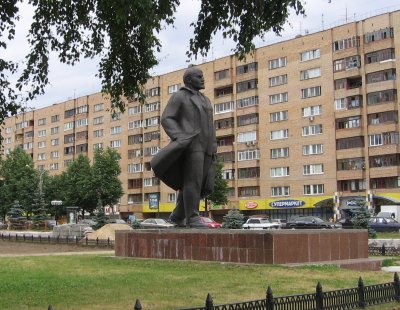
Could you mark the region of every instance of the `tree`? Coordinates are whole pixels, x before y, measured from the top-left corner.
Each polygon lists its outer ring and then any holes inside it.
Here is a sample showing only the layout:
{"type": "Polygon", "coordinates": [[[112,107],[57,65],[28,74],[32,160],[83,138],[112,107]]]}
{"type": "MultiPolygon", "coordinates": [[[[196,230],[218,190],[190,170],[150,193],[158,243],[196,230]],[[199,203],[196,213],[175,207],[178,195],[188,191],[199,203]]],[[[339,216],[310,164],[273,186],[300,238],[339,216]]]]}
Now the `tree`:
{"type": "Polygon", "coordinates": [[[244,222],[244,217],[242,213],[237,209],[232,209],[228,211],[228,214],[223,217],[222,228],[235,229],[241,229],[244,222]]]}
{"type": "Polygon", "coordinates": [[[81,211],[83,216],[86,210],[88,212],[92,212],[96,207],[97,198],[95,189],[93,189],[91,181],[91,169],[90,162],[88,157],[80,154],[68,167],[63,178],[64,182],[63,186],[64,188],[64,198],[63,205],[68,206],[77,206],[81,211]]]}
{"type": "Polygon", "coordinates": [[[0,207],[3,218],[13,203],[17,199],[24,209],[27,216],[28,216],[31,210],[32,196],[34,195],[35,189],[31,184],[37,184],[37,172],[33,167],[33,162],[32,157],[21,148],[17,147],[7,155],[5,159],[2,162],[0,172],[0,178],[2,178],[1,189],[1,198],[2,198],[0,207]]]}
{"type": "Polygon", "coordinates": [[[47,211],[48,209],[46,203],[44,199],[44,195],[42,189],[42,184],[39,183],[37,191],[36,191],[33,199],[32,208],[32,215],[33,213],[32,220],[35,228],[41,228],[45,225],[45,221],[47,217],[47,211]]]}
{"type": "MultiPolygon", "coordinates": [[[[161,51],[159,35],[163,28],[174,24],[174,16],[180,0],[141,0],[129,1],[109,0],[105,1],[87,0],[74,1],[70,0],[57,1],[29,1],[35,10],[28,37],[30,50],[26,58],[25,66],[16,84],[16,91],[7,76],[16,74],[17,63],[0,59],[0,104],[1,108],[0,125],[8,113],[14,116],[22,105],[16,101],[16,92],[28,91],[25,100],[30,100],[44,92],[44,88],[49,82],[48,77],[50,52],[54,52],[62,63],[73,65],[83,58],[99,57],[100,61],[98,74],[102,80],[102,92],[110,95],[112,107],[124,111],[125,106],[120,96],[131,98],[137,94],[142,101],[144,97],[143,86],[150,77],[149,72],[158,62],[155,53],[161,51]]],[[[208,1],[202,0],[197,21],[191,24],[194,28],[194,36],[189,43],[188,58],[195,57],[199,54],[206,55],[210,48],[212,38],[218,31],[222,31],[224,37],[232,39],[236,44],[234,51],[242,58],[255,47],[252,42],[256,36],[262,37],[270,30],[280,34],[292,8],[296,14],[304,14],[303,0],[208,1]]],[[[15,24],[18,20],[18,4],[23,0],[2,0],[0,6],[0,48],[7,48],[7,43],[14,38],[15,24]]]]}
{"type": "Polygon", "coordinates": [[[367,229],[369,238],[374,238],[376,237],[376,233],[370,226],[369,221],[371,217],[371,214],[368,209],[366,205],[366,202],[362,200],[356,200],[356,204],[357,208],[353,210],[354,214],[352,220],[355,229],[367,229]]]}
{"type": "Polygon", "coordinates": [[[121,170],[119,163],[120,156],[114,149],[109,148],[105,149],[97,149],[94,154],[94,158],[92,167],[91,172],[91,183],[92,189],[96,190],[99,198],[100,198],[104,205],[112,205],[118,202],[118,200],[123,194],[122,185],[119,177],[121,170]]]}
{"type": "Polygon", "coordinates": [[[212,193],[207,196],[208,201],[209,200],[216,205],[224,205],[228,203],[227,194],[229,190],[228,187],[228,182],[223,178],[222,171],[224,166],[222,161],[218,157],[216,165],[216,171],[214,189],[212,193]]]}
{"type": "Polygon", "coordinates": [[[16,226],[16,227],[20,226],[21,222],[25,221],[23,216],[24,210],[21,205],[20,205],[18,200],[15,200],[10,208],[7,213],[8,221],[10,222],[11,226],[11,227],[16,226]]]}
{"type": "Polygon", "coordinates": [[[104,207],[102,202],[100,198],[99,198],[97,203],[95,221],[96,221],[96,225],[94,227],[95,230],[99,229],[108,223],[108,220],[106,216],[104,211],[104,207]]]}

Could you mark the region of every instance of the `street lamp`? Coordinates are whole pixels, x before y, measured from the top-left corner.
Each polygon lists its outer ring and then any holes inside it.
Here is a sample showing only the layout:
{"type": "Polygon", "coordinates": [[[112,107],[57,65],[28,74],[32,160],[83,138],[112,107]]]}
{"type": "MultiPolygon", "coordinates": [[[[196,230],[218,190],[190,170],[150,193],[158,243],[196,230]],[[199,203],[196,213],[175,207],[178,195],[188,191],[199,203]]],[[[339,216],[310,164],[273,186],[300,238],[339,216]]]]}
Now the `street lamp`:
{"type": "Polygon", "coordinates": [[[62,206],[62,204],[63,204],[61,200],[52,200],[51,203],[51,205],[55,207],[55,215],[56,225],[58,225],[57,222],[57,214],[58,206],[62,206]]]}

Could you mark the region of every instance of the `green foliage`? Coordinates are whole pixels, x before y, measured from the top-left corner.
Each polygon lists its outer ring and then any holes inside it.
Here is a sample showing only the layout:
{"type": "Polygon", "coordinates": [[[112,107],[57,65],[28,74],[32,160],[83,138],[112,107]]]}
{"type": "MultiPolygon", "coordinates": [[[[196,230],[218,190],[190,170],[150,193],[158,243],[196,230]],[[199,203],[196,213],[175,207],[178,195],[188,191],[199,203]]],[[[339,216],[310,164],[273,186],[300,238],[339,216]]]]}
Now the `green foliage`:
{"type": "Polygon", "coordinates": [[[371,215],[365,202],[361,200],[357,200],[356,203],[358,208],[354,210],[354,215],[352,219],[354,226],[355,229],[367,229],[369,238],[375,238],[376,236],[376,232],[370,227],[369,222],[371,215]]]}
{"type": "Polygon", "coordinates": [[[223,166],[223,162],[218,157],[216,165],[216,171],[214,189],[212,193],[207,196],[207,199],[211,201],[213,204],[220,205],[224,205],[228,203],[227,195],[228,191],[228,185],[227,180],[223,179],[222,172],[223,166]]]}
{"type": "Polygon", "coordinates": [[[0,170],[0,179],[2,179],[0,191],[0,195],[1,199],[0,204],[0,210],[2,213],[3,218],[11,206],[17,198],[27,215],[30,213],[31,209],[32,197],[35,191],[35,187],[31,184],[38,184],[37,172],[33,167],[34,165],[31,156],[21,148],[17,147],[7,155],[1,163],[0,170]]]}
{"type": "Polygon", "coordinates": [[[35,197],[33,198],[32,209],[32,215],[33,213],[32,219],[33,223],[36,228],[41,228],[44,226],[46,218],[47,218],[47,211],[48,209],[46,204],[44,198],[43,194],[41,190],[39,190],[35,193],[35,197]]]}
{"type": "Polygon", "coordinates": [[[223,217],[222,228],[235,229],[241,229],[244,222],[244,217],[242,213],[237,209],[232,209],[230,210],[229,210],[228,214],[223,217]]]}
{"type": "Polygon", "coordinates": [[[108,220],[106,216],[104,211],[104,207],[102,202],[100,198],[99,197],[97,204],[96,211],[96,215],[94,220],[97,222],[94,228],[96,230],[102,227],[108,223],[108,220]]]}
{"type": "MultiPolygon", "coordinates": [[[[29,51],[22,71],[15,87],[10,82],[9,76],[17,73],[17,64],[0,59],[0,125],[9,114],[14,115],[21,109],[23,101],[28,101],[43,93],[48,82],[50,53],[57,55],[60,62],[73,65],[82,59],[96,57],[100,59],[98,76],[102,79],[102,92],[110,96],[112,108],[123,112],[126,106],[121,97],[133,98],[137,94],[142,102],[145,96],[143,86],[150,77],[149,71],[158,63],[156,56],[161,50],[160,32],[167,26],[173,25],[175,11],[180,4],[180,0],[168,0],[164,1],[148,0],[122,1],[118,0],[96,1],[91,0],[27,1],[8,0],[2,2],[0,10],[0,48],[7,49],[7,43],[15,37],[15,23],[18,19],[18,6],[20,2],[28,2],[34,11],[33,18],[28,37],[29,51]],[[15,88],[21,93],[26,93],[25,98],[16,98],[15,88]]],[[[228,1],[202,1],[201,9],[197,21],[193,23],[194,29],[194,38],[189,41],[188,57],[207,54],[213,37],[219,30],[223,31],[223,35],[232,39],[236,44],[235,50],[241,58],[254,48],[253,39],[257,36],[263,37],[270,29],[279,35],[289,15],[289,10],[293,9],[298,14],[304,14],[302,0],[286,0],[228,1]]]]}
{"type": "Polygon", "coordinates": [[[136,220],[132,221],[131,226],[133,229],[140,229],[141,227],[140,222],[135,219],[136,220]]]}
{"type": "Polygon", "coordinates": [[[8,220],[11,222],[15,222],[20,221],[24,219],[23,216],[24,211],[18,200],[15,200],[11,207],[7,213],[8,220]]]}

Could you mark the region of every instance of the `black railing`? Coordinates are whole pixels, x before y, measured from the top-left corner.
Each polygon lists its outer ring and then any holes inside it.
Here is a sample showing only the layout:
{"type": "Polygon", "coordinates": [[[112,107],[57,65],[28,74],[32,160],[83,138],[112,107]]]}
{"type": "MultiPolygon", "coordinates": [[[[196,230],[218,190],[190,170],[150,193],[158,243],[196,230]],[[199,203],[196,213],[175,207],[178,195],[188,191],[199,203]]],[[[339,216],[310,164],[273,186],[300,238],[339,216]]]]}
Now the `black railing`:
{"type": "Polygon", "coordinates": [[[369,246],[368,249],[368,254],[372,256],[400,256],[400,248],[394,247],[388,247],[383,244],[382,246],[369,246]]]}
{"type": "Polygon", "coordinates": [[[87,246],[105,246],[114,247],[114,241],[109,238],[105,239],[98,239],[100,238],[93,239],[86,237],[66,236],[62,236],[56,235],[58,236],[49,235],[43,236],[39,234],[38,235],[30,234],[6,233],[0,232],[0,240],[12,241],[23,242],[38,243],[65,244],[87,246]]]}
{"type": "MultiPolygon", "coordinates": [[[[320,283],[318,282],[315,293],[304,294],[273,297],[272,289],[268,287],[265,298],[257,300],[235,303],[219,305],[214,305],[212,296],[209,293],[206,298],[204,306],[199,307],[180,309],[183,310],[275,310],[340,310],[365,308],[369,306],[400,301],[400,283],[398,274],[394,273],[394,282],[365,286],[361,277],[359,278],[357,287],[347,289],[328,291],[324,292],[320,283]]],[[[132,310],[142,310],[141,301],[137,299],[132,310]]],[[[48,310],[53,310],[53,306],[49,305],[48,310]]]]}

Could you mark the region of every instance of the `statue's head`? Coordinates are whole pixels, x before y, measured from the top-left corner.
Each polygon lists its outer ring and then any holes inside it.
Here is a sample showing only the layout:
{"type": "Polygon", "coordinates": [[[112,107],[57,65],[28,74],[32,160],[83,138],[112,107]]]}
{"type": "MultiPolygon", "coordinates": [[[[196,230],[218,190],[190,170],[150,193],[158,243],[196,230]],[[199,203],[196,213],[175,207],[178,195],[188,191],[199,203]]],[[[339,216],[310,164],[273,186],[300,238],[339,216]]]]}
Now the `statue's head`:
{"type": "Polygon", "coordinates": [[[183,76],[183,79],[185,86],[191,89],[196,90],[204,89],[204,78],[202,70],[198,68],[193,66],[194,67],[189,67],[185,72],[183,76]]]}

